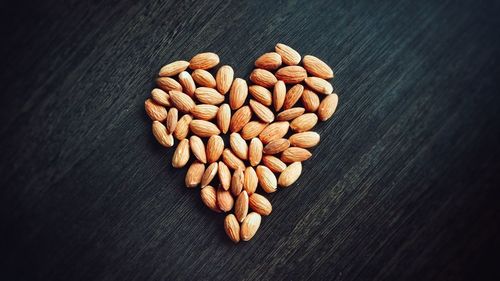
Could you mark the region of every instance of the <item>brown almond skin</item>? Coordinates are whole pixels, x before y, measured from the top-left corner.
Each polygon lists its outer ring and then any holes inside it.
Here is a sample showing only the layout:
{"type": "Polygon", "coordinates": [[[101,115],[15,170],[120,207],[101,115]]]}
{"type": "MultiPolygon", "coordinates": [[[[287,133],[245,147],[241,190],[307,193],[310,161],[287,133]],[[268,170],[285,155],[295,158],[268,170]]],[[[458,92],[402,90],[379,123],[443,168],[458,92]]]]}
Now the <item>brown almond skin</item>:
{"type": "Polygon", "coordinates": [[[209,52],[204,52],[206,53],[201,53],[194,56],[190,61],[189,68],[194,69],[192,70],[199,69],[204,69],[206,70],[212,68],[217,65],[220,61],[220,60],[217,54],[209,52]]]}
{"type": "Polygon", "coordinates": [[[200,137],[209,137],[213,135],[219,135],[220,131],[216,125],[208,121],[202,120],[192,120],[190,124],[189,125],[190,130],[196,135],[200,137]]]}
{"type": "Polygon", "coordinates": [[[304,88],[301,84],[297,84],[290,88],[291,89],[287,92],[283,106],[284,110],[289,109],[293,107],[301,97],[303,93],[304,88]]]}
{"type": "Polygon", "coordinates": [[[288,139],[277,139],[270,142],[264,147],[263,151],[265,154],[272,155],[279,153],[285,150],[290,147],[290,143],[288,139]]]}
{"type": "Polygon", "coordinates": [[[216,85],[217,89],[221,94],[225,95],[230,89],[234,79],[234,70],[229,65],[225,65],[221,67],[220,67],[216,75],[216,85]]]}
{"type": "Polygon", "coordinates": [[[183,139],[185,140],[180,141],[173,155],[172,160],[172,166],[175,168],[180,168],[184,167],[187,163],[190,157],[190,151],[189,142],[187,139],[183,139]]]}
{"type": "Polygon", "coordinates": [[[191,150],[194,156],[202,163],[207,163],[206,152],[205,146],[202,140],[197,136],[191,136],[189,142],[190,140],[190,144],[191,150]]]}
{"type": "Polygon", "coordinates": [[[151,99],[147,99],[145,102],[145,109],[148,116],[154,121],[158,121],[162,122],[166,120],[168,114],[167,109],[163,106],[156,103],[151,99]]]}
{"type": "Polygon", "coordinates": [[[215,188],[211,186],[207,186],[203,188],[202,188],[200,192],[200,196],[202,200],[202,201],[207,207],[213,211],[220,213],[222,211],[218,208],[217,201],[217,193],[215,188]]]}
{"type": "Polygon", "coordinates": [[[318,77],[308,77],[304,79],[304,80],[308,87],[309,87],[316,92],[319,93],[327,95],[332,94],[333,90],[333,87],[330,82],[318,77]]]}
{"type": "Polygon", "coordinates": [[[312,155],[308,150],[303,148],[297,147],[290,147],[284,151],[283,152],[280,159],[285,163],[301,162],[306,160],[310,158],[312,155]]]}
{"type": "Polygon", "coordinates": [[[258,213],[254,212],[248,214],[242,223],[240,229],[240,234],[241,240],[246,241],[248,241],[254,237],[260,226],[261,222],[261,217],[258,213]]]}
{"type": "Polygon", "coordinates": [[[156,83],[158,87],[167,92],[174,90],[182,92],[183,88],[182,88],[181,84],[174,79],[169,77],[160,77],[156,79],[156,83]]]}
{"type": "Polygon", "coordinates": [[[247,160],[248,158],[248,146],[246,142],[241,136],[240,134],[236,133],[232,133],[230,136],[230,146],[234,154],[243,160],[247,160]]]}
{"type": "Polygon", "coordinates": [[[159,76],[174,76],[184,71],[188,68],[189,64],[189,62],[181,60],[177,61],[175,61],[168,64],[164,66],[160,69],[159,76]]]}
{"type": "Polygon", "coordinates": [[[288,66],[286,67],[280,68],[275,74],[276,79],[281,80],[285,83],[288,84],[296,84],[300,83],[306,79],[307,77],[307,73],[305,69],[303,67],[299,66],[288,66]]]}
{"type": "Polygon", "coordinates": [[[164,91],[163,90],[158,88],[154,88],[151,92],[151,96],[155,103],[166,107],[170,107],[171,106],[170,99],[169,95],[164,91]]]}
{"type": "Polygon", "coordinates": [[[201,187],[203,188],[209,185],[215,177],[217,175],[218,169],[218,164],[217,162],[213,162],[206,168],[202,176],[201,183],[201,187]]]}
{"type": "Polygon", "coordinates": [[[256,167],[256,172],[258,179],[259,184],[265,192],[270,193],[274,193],[277,189],[277,181],[276,177],[272,171],[270,169],[265,166],[261,165],[260,165],[256,167]]]}
{"type": "Polygon", "coordinates": [[[166,128],[161,122],[154,120],[152,126],[152,130],[153,134],[156,139],[162,146],[167,147],[172,147],[174,143],[174,140],[172,135],[168,133],[166,128]]]}
{"type": "Polygon", "coordinates": [[[281,43],[279,43],[275,46],[275,50],[282,58],[283,63],[287,65],[296,65],[300,63],[301,57],[299,53],[291,47],[281,43]]]}
{"type": "Polygon", "coordinates": [[[274,52],[270,52],[264,54],[257,59],[254,64],[256,68],[260,68],[268,70],[275,70],[280,67],[282,63],[282,59],[280,55],[278,53],[274,52]]]}
{"type": "Polygon", "coordinates": [[[240,225],[234,214],[229,214],[225,217],[224,222],[224,228],[226,233],[231,240],[232,242],[237,243],[240,241],[240,225]]]}
{"type": "Polygon", "coordinates": [[[192,76],[186,71],[184,71],[179,74],[178,79],[183,89],[183,91],[191,97],[193,97],[196,86],[192,76]]]}
{"type": "Polygon", "coordinates": [[[230,171],[223,161],[219,161],[218,164],[218,174],[220,183],[224,190],[229,190],[229,189],[231,185],[231,180],[232,176],[230,171]]]}
{"type": "Polygon", "coordinates": [[[275,139],[283,138],[285,136],[288,131],[289,127],[289,123],[285,121],[281,121],[279,122],[275,122],[267,126],[259,135],[259,139],[265,144],[266,144],[275,139]]]}
{"type": "Polygon", "coordinates": [[[205,170],[205,166],[202,162],[194,161],[190,166],[186,174],[185,181],[186,187],[190,188],[194,188],[195,187],[201,183],[201,180],[205,170]]]}
{"type": "Polygon", "coordinates": [[[233,132],[238,132],[250,121],[252,116],[252,112],[249,106],[243,106],[234,113],[230,122],[230,131],[233,132]]]}
{"type": "Polygon", "coordinates": [[[198,101],[205,104],[218,105],[224,102],[224,95],[222,95],[216,90],[212,88],[204,87],[200,87],[195,90],[195,96],[198,101]]]}
{"type": "Polygon", "coordinates": [[[173,106],[175,107],[180,111],[185,113],[189,113],[194,107],[195,103],[191,97],[184,93],[177,91],[173,90],[169,92],[170,100],[173,106]]]}
{"type": "Polygon", "coordinates": [[[249,195],[253,194],[256,190],[258,185],[258,180],[257,175],[253,167],[246,167],[244,174],[244,189],[249,195]]]}
{"type": "Polygon", "coordinates": [[[301,162],[295,162],[291,164],[280,174],[280,175],[278,179],[278,184],[282,187],[287,187],[291,185],[296,182],[296,181],[300,176],[302,171],[302,167],[301,162]]]}
{"type": "Polygon", "coordinates": [[[220,156],[221,156],[224,149],[224,143],[223,138],[217,135],[213,135],[208,139],[206,147],[207,163],[212,163],[219,160],[220,156]]]}
{"type": "Polygon", "coordinates": [[[334,113],[336,110],[338,103],[338,98],[337,94],[331,94],[323,99],[320,104],[317,112],[318,116],[321,121],[325,121],[329,119],[334,113]]]}
{"type": "Polygon", "coordinates": [[[314,127],[317,123],[318,119],[317,115],[314,113],[306,113],[296,118],[290,123],[290,127],[293,131],[298,132],[303,132],[308,131],[314,127]]]}
{"type": "Polygon", "coordinates": [[[226,103],[225,103],[220,106],[216,116],[217,118],[217,124],[222,133],[227,133],[229,129],[231,118],[231,111],[230,106],[226,103]]]}
{"type": "Polygon", "coordinates": [[[258,69],[254,69],[250,75],[250,80],[255,84],[259,85],[263,87],[269,88],[273,87],[276,83],[277,79],[274,75],[274,74],[267,70],[256,68],[258,69]]]}
{"type": "Polygon", "coordinates": [[[319,106],[320,102],[319,96],[315,93],[312,91],[308,89],[304,89],[301,99],[303,104],[305,108],[308,112],[316,112],[319,106]]]}
{"type": "Polygon", "coordinates": [[[214,119],[219,111],[219,107],[215,106],[216,105],[204,104],[198,104],[191,110],[191,114],[195,117],[194,118],[208,121],[214,119]]]}
{"type": "Polygon", "coordinates": [[[212,74],[209,72],[205,70],[201,69],[197,69],[193,71],[191,75],[194,81],[198,86],[203,87],[215,88],[216,86],[216,81],[212,74]]]}
{"type": "Polygon", "coordinates": [[[319,143],[320,139],[320,135],[315,132],[310,131],[306,132],[296,133],[289,137],[290,144],[293,146],[304,148],[310,148],[315,146],[319,143]]]}
{"type": "Polygon", "coordinates": [[[232,110],[236,110],[243,106],[248,95],[248,88],[247,83],[244,79],[238,78],[236,78],[233,82],[230,90],[229,97],[229,104],[232,110]]]}
{"type": "Polygon", "coordinates": [[[186,138],[189,132],[189,125],[192,120],[192,116],[188,114],[186,114],[182,116],[177,123],[176,128],[173,134],[175,138],[179,140],[180,141],[186,138]]]}
{"type": "Polygon", "coordinates": [[[221,211],[225,212],[229,212],[233,208],[234,202],[234,200],[230,192],[225,190],[221,187],[218,187],[217,192],[217,201],[218,207],[221,211]]]}
{"type": "Polygon", "coordinates": [[[275,85],[273,91],[273,104],[276,111],[279,111],[282,107],[284,103],[286,96],[286,86],[284,82],[280,80],[275,85]]]}
{"type": "Polygon", "coordinates": [[[245,166],[242,160],[240,159],[235,155],[233,153],[231,150],[226,148],[223,152],[222,155],[224,163],[230,168],[234,170],[241,169],[245,169],[245,166]]]}
{"type": "Polygon", "coordinates": [[[260,139],[258,138],[253,138],[250,143],[249,148],[249,161],[251,165],[251,166],[255,166],[259,164],[262,158],[263,149],[263,145],[260,139]]]}
{"type": "Polygon", "coordinates": [[[241,131],[241,135],[243,139],[248,140],[258,136],[264,129],[268,124],[260,121],[251,121],[245,125],[241,131]]]}
{"type": "Polygon", "coordinates": [[[171,108],[168,112],[166,122],[167,127],[167,131],[171,134],[173,133],[176,127],[178,120],[178,110],[175,108],[171,108]]]}
{"type": "Polygon", "coordinates": [[[243,190],[244,178],[244,170],[240,168],[238,168],[233,174],[231,180],[231,187],[230,187],[232,195],[234,196],[238,196],[241,192],[243,190]]]}
{"type": "Polygon", "coordinates": [[[267,167],[273,172],[277,173],[281,173],[285,168],[286,170],[287,165],[282,161],[278,158],[274,156],[270,155],[264,155],[262,158],[262,163],[267,167]]]}
{"type": "Polygon", "coordinates": [[[266,106],[254,100],[250,100],[249,104],[254,114],[262,121],[266,123],[270,123],[274,121],[274,115],[272,111],[266,106]]]}
{"type": "Polygon", "coordinates": [[[248,213],[249,203],[249,197],[246,191],[242,191],[238,196],[235,203],[235,208],[234,212],[236,217],[239,222],[243,222],[248,213]]]}
{"type": "Polygon", "coordinates": [[[272,94],[267,88],[257,85],[253,85],[249,86],[249,92],[255,100],[261,103],[266,106],[271,106],[272,102],[272,94]]]}
{"type": "Polygon", "coordinates": [[[330,79],[334,77],[333,70],[324,62],[318,58],[314,56],[310,55],[306,55],[303,59],[303,65],[304,67],[307,71],[309,73],[313,76],[319,77],[325,79],[330,79]]]}
{"type": "Polygon", "coordinates": [[[272,206],[269,200],[260,194],[255,193],[249,196],[249,207],[254,211],[263,216],[268,216],[272,211],[272,206]]]}
{"type": "Polygon", "coordinates": [[[276,119],[279,121],[289,121],[294,119],[304,114],[305,110],[304,108],[300,107],[294,107],[283,111],[278,114],[276,119]]]}

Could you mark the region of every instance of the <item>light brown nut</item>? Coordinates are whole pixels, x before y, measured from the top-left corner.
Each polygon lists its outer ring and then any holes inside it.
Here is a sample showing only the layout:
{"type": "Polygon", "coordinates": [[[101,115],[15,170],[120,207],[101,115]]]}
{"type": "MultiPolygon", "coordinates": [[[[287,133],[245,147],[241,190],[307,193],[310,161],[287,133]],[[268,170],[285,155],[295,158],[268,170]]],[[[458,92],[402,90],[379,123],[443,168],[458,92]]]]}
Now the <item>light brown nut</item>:
{"type": "Polygon", "coordinates": [[[230,188],[231,192],[235,197],[239,195],[243,189],[244,181],[244,170],[240,168],[239,168],[234,171],[234,172],[231,179],[231,186],[230,188]]]}
{"type": "Polygon", "coordinates": [[[145,110],[148,116],[154,121],[158,121],[162,122],[166,120],[167,116],[167,109],[163,106],[156,103],[151,99],[147,99],[145,102],[145,110]]]}
{"type": "Polygon", "coordinates": [[[253,98],[257,101],[261,103],[266,106],[270,106],[272,103],[272,94],[268,89],[258,85],[253,85],[249,86],[249,91],[253,98]]]}
{"type": "Polygon", "coordinates": [[[171,134],[174,132],[178,122],[178,110],[175,108],[170,108],[170,109],[168,112],[166,122],[167,131],[171,134]]]}
{"type": "Polygon", "coordinates": [[[274,121],[274,115],[272,111],[266,106],[254,100],[250,100],[249,104],[254,114],[261,120],[266,123],[270,123],[274,121]]]}
{"type": "Polygon", "coordinates": [[[222,95],[216,90],[212,88],[204,87],[200,87],[195,90],[195,95],[196,99],[202,103],[207,104],[216,105],[220,104],[224,102],[224,95],[222,95]]]}
{"type": "Polygon", "coordinates": [[[252,71],[250,75],[250,79],[253,83],[264,87],[269,88],[273,87],[276,83],[277,79],[274,75],[274,74],[267,70],[257,68],[252,71]]]}
{"type": "Polygon", "coordinates": [[[304,79],[304,80],[308,87],[309,87],[316,92],[319,93],[327,95],[332,94],[333,90],[333,87],[330,82],[318,77],[308,77],[304,79]]]}
{"type": "Polygon", "coordinates": [[[302,102],[305,108],[308,112],[314,112],[318,109],[320,102],[319,96],[315,93],[312,91],[308,89],[304,89],[302,96],[302,102]]]}
{"type": "Polygon", "coordinates": [[[173,90],[169,92],[170,100],[170,101],[174,107],[178,109],[180,111],[185,113],[189,113],[194,107],[195,103],[191,97],[184,93],[177,91],[173,90]]]}
{"type": "Polygon", "coordinates": [[[272,206],[269,200],[260,194],[255,193],[250,195],[249,200],[249,207],[254,211],[259,214],[263,216],[268,216],[272,211],[272,206]]]}
{"type": "Polygon", "coordinates": [[[243,139],[248,140],[258,136],[264,129],[268,124],[260,121],[250,121],[245,125],[241,131],[241,135],[243,139]]]}
{"type": "Polygon", "coordinates": [[[225,103],[219,107],[216,117],[217,117],[217,124],[222,133],[224,133],[224,134],[228,132],[231,119],[231,110],[229,105],[225,103]]]}
{"type": "Polygon", "coordinates": [[[192,77],[195,83],[200,87],[204,87],[215,88],[216,86],[216,81],[212,74],[209,72],[205,70],[201,69],[197,69],[192,72],[192,77]]]}
{"type": "Polygon", "coordinates": [[[181,91],[181,93],[183,89],[181,85],[181,84],[174,79],[169,77],[160,77],[156,79],[156,83],[158,87],[167,92],[168,92],[172,90],[181,91]]]}
{"type": "Polygon", "coordinates": [[[209,52],[204,52],[206,53],[200,53],[194,56],[190,61],[189,68],[194,69],[192,70],[199,69],[208,69],[212,68],[217,65],[220,61],[219,57],[217,54],[209,52]]]}
{"type": "Polygon", "coordinates": [[[287,65],[296,65],[300,63],[301,57],[299,53],[297,51],[290,47],[284,44],[280,43],[279,43],[275,46],[275,50],[282,58],[283,63],[287,65]]]}
{"type": "Polygon", "coordinates": [[[317,133],[312,131],[308,131],[308,132],[295,133],[289,137],[290,144],[293,146],[304,148],[310,148],[315,146],[319,143],[320,139],[320,135],[317,133]]]}
{"type": "Polygon", "coordinates": [[[244,189],[247,193],[251,195],[252,194],[256,191],[258,184],[258,180],[257,175],[254,169],[255,168],[248,166],[250,167],[246,167],[244,174],[244,189]]]}
{"type": "Polygon", "coordinates": [[[217,135],[214,135],[209,138],[207,142],[206,149],[207,162],[210,163],[217,161],[220,157],[221,156],[224,149],[224,143],[223,138],[217,135]]]}
{"type": "Polygon", "coordinates": [[[301,84],[297,84],[292,87],[289,90],[286,95],[283,107],[284,110],[289,109],[293,107],[297,102],[299,100],[303,93],[304,88],[301,84]]]}
{"type": "Polygon", "coordinates": [[[200,137],[209,137],[213,135],[219,135],[220,131],[216,125],[208,121],[202,120],[192,120],[190,124],[188,125],[192,133],[200,137]]]}
{"type": "Polygon", "coordinates": [[[264,155],[262,159],[262,163],[267,167],[273,172],[277,173],[281,173],[287,166],[285,163],[278,158],[274,156],[270,155],[264,155]]]}
{"type": "Polygon", "coordinates": [[[303,132],[308,131],[314,127],[317,123],[318,122],[318,118],[316,114],[314,113],[306,113],[296,118],[290,123],[290,127],[293,131],[298,132],[303,132]]]}
{"type": "Polygon", "coordinates": [[[158,88],[154,88],[151,92],[151,96],[154,101],[158,104],[166,107],[170,107],[171,106],[170,99],[169,95],[164,91],[163,90],[158,88]]]}
{"type": "Polygon", "coordinates": [[[161,122],[154,120],[152,126],[152,131],[154,136],[159,143],[163,146],[168,147],[172,147],[174,143],[174,140],[172,135],[168,133],[166,128],[161,122]]]}
{"type": "Polygon", "coordinates": [[[243,160],[247,160],[248,158],[248,146],[246,142],[241,136],[240,134],[236,133],[232,133],[230,136],[230,146],[235,155],[239,157],[239,158],[243,160]]]}
{"type": "Polygon", "coordinates": [[[280,159],[285,163],[301,162],[306,160],[310,158],[312,155],[309,151],[303,148],[297,147],[290,147],[284,151],[283,152],[280,159]]]}
{"type": "Polygon", "coordinates": [[[303,59],[303,65],[304,67],[307,71],[309,73],[313,76],[319,77],[325,79],[329,79],[334,77],[333,70],[324,62],[318,58],[314,56],[310,55],[306,55],[303,59]]]}
{"type": "Polygon", "coordinates": [[[230,171],[223,161],[219,161],[218,164],[218,172],[219,180],[221,185],[225,190],[229,190],[229,189],[231,185],[231,178],[232,176],[230,171]]]}
{"type": "Polygon", "coordinates": [[[179,81],[185,93],[189,95],[191,97],[193,97],[196,86],[192,76],[186,71],[184,71],[179,74],[179,81]]]}
{"type": "Polygon", "coordinates": [[[243,79],[239,78],[235,78],[233,82],[230,90],[229,97],[229,103],[232,110],[236,110],[243,106],[248,95],[248,89],[247,82],[243,79]]]}
{"type": "Polygon", "coordinates": [[[197,104],[191,111],[191,113],[194,117],[195,118],[203,120],[211,120],[215,118],[220,108],[214,105],[206,104],[197,104]]]}
{"type": "Polygon", "coordinates": [[[305,109],[301,107],[294,107],[283,111],[278,114],[276,119],[279,121],[289,121],[294,119],[297,117],[301,116],[305,111],[305,109]]]}
{"type": "Polygon", "coordinates": [[[190,147],[193,154],[201,163],[207,163],[206,152],[205,146],[202,140],[197,136],[192,135],[190,138],[190,147]]]}
{"type": "Polygon", "coordinates": [[[237,197],[234,208],[234,212],[236,217],[239,222],[243,222],[248,213],[249,205],[249,197],[246,191],[241,191],[237,197]]]}
{"type": "Polygon", "coordinates": [[[203,174],[201,181],[201,187],[203,188],[210,184],[217,174],[218,168],[218,164],[217,162],[213,162],[206,168],[203,174]]]}
{"type": "Polygon", "coordinates": [[[270,52],[262,55],[256,60],[254,64],[256,68],[260,68],[268,70],[275,70],[280,67],[282,63],[282,59],[280,55],[278,53],[274,52],[270,52]]]}
{"type": "Polygon", "coordinates": [[[192,116],[188,114],[186,114],[182,116],[177,123],[177,125],[175,130],[173,134],[176,139],[181,140],[185,139],[187,136],[189,132],[189,125],[192,120],[192,116]]]}
{"type": "Polygon", "coordinates": [[[200,196],[202,200],[202,201],[207,207],[213,211],[220,213],[222,211],[218,208],[217,201],[217,193],[215,188],[211,186],[207,186],[203,188],[202,188],[200,192],[200,196]]]}
{"type": "Polygon", "coordinates": [[[159,76],[174,76],[184,71],[188,68],[189,64],[189,62],[181,60],[177,61],[175,61],[168,64],[162,67],[159,72],[159,76]]]}
{"type": "Polygon", "coordinates": [[[201,180],[205,170],[205,165],[200,162],[196,161],[192,163],[187,171],[186,175],[185,180],[186,187],[190,188],[194,188],[195,187],[201,183],[201,180]]]}
{"type": "Polygon", "coordinates": [[[284,83],[289,84],[295,84],[300,83],[306,79],[307,77],[307,73],[305,69],[303,67],[299,66],[289,66],[281,68],[275,73],[275,75],[278,80],[282,80],[284,83]]]}
{"type": "Polygon", "coordinates": [[[273,99],[274,109],[277,111],[279,111],[282,107],[284,103],[286,96],[286,86],[284,82],[280,80],[275,84],[273,91],[273,99]]]}
{"type": "Polygon", "coordinates": [[[280,174],[280,175],[278,179],[278,184],[282,187],[287,187],[294,183],[300,176],[302,171],[302,167],[301,162],[295,162],[291,164],[280,174]]]}
{"type": "Polygon", "coordinates": [[[283,139],[277,139],[270,142],[264,147],[263,151],[265,154],[272,155],[279,153],[285,150],[289,147],[290,147],[290,143],[288,139],[287,139],[281,138],[283,139]]]}
{"type": "Polygon", "coordinates": [[[224,228],[227,235],[231,240],[232,242],[237,243],[240,241],[240,225],[237,220],[234,214],[229,214],[225,217],[224,222],[224,228]]]}
{"type": "Polygon", "coordinates": [[[234,200],[230,192],[225,190],[221,187],[219,186],[217,189],[217,204],[219,209],[224,212],[228,212],[232,209],[234,204],[234,200]]]}
{"type": "Polygon", "coordinates": [[[261,222],[261,217],[258,213],[254,212],[248,214],[244,220],[241,225],[240,234],[241,240],[246,241],[248,241],[254,237],[260,226],[261,222]]]}
{"type": "Polygon", "coordinates": [[[183,139],[185,140],[180,141],[173,155],[172,160],[172,166],[175,168],[180,168],[184,167],[187,163],[190,157],[190,151],[189,142],[187,139],[183,139]]]}
{"type": "Polygon", "coordinates": [[[249,161],[252,166],[255,166],[259,164],[262,158],[263,149],[263,145],[260,139],[258,138],[253,138],[250,143],[249,150],[249,161]]]}
{"type": "Polygon", "coordinates": [[[234,76],[234,70],[229,65],[225,65],[221,67],[220,67],[216,75],[216,85],[217,89],[221,94],[225,95],[229,90],[230,89],[233,82],[234,76]]]}
{"type": "Polygon", "coordinates": [[[239,132],[250,120],[252,116],[252,112],[249,106],[243,106],[234,113],[231,119],[230,124],[230,131],[233,132],[239,132]]]}
{"type": "Polygon", "coordinates": [[[242,160],[240,159],[235,155],[233,153],[230,149],[226,148],[223,152],[222,154],[222,158],[225,164],[230,168],[234,170],[237,170],[238,168],[243,169],[245,168],[245,166],[242,160]]]}
{"type": "Polygon", "coordinates": [[[277,189],[277,181],[276,177],[272,171],[268,168],[266,166],[260,165],[256,167],[256,172],[258,179],[258,181],[260,185],[265,192],[270,193],[275,192],[277,189]]]}
{"type": "Polygon", "coordinates": [[[319,105],[317,113],[319,118],[321,121],[325,121],[329,119],[334,113],[338,104],[338,98],[337,94],[334,93],[324,98],[319,105]]]}
{"type": "Polygon", "coordinates": [[[288,131],[289,127],[289,123],[286,121],[279,121],[281,122],[276,122],[269,125],[259,134],[259,139],[265,144],[266,144],[275,139],[283,138],[285,136],[288,131]]]}

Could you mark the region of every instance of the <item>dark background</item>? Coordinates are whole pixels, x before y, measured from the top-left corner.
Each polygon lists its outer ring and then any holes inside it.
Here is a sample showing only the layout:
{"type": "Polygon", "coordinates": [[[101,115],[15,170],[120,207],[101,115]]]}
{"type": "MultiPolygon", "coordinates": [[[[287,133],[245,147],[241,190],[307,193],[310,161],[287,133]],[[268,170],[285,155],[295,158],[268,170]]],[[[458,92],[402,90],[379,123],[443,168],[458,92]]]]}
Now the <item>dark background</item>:
{"type": "Polygon", "coordinates": [[[500,81],[500,9],[498,1],[194,1],[53,1],[2,3],[0,141],[1,272],[4,280],[353,280],[498,280],[500,149],[500,81]],[[211,213],[202,205],[197,191],[183,188],[185,169],[175,170],[169,165],[173,151],[162,148],[154,140],[143,107],[159,68],[170,60],[187,59],[201,51],[217,51],[223,63],[233,65],[237,76],[247,77],[257,56],[272,49],[278,41],[289,44],[303,54],[314,54],[332,65],[337,76],[332,83],[341,100],[336,115],[331,120],[316,127],[323,140],[313,151],[314,157],[305,163],[303,175],[293,187],[270,196],[274,209],[252,241],[234,246],[223,232],[223,215],[211,213]]]}

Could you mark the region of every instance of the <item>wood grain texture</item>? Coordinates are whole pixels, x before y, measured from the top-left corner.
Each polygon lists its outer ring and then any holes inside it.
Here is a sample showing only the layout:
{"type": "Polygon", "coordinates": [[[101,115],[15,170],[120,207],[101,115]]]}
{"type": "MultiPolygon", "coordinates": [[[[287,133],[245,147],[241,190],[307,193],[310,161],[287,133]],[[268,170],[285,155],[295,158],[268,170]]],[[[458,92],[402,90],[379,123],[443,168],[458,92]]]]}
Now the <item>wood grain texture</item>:
{"type": "Polygon", "coordinates": [[[312,1],[118,1],[100,2],[55,0],[2,8],[8,14],[2,27],[4,65],[1,73],[0,136],[0,203],[2,223],[2,273],[9,280],[453,280],[498,279],[495,259],[486,259],[499,245],[499,120],[500,8],[494,1],[396,1],[392,2],[312,1]],[[201,51],[217,51],[223,63],[233,65],[236,77],[247,78],[254,60],[279,42],[287,43],[303,54],[313,54],[332,64],[335,73],[334,88],[341,98],[337,114],[329,121],[316,127],[323,140],[313,151],[313,158],[304,164],[304,174],[293,187],[270,196],[274,210],[251,242],[234,246],[223,232],[223,216],[206,211],[197,192],[183,187],[185,169],[175,171],[169,163],[173,152],[156,145],[143,106],[159,67],[172,60],[187,59],[201,51]]]}

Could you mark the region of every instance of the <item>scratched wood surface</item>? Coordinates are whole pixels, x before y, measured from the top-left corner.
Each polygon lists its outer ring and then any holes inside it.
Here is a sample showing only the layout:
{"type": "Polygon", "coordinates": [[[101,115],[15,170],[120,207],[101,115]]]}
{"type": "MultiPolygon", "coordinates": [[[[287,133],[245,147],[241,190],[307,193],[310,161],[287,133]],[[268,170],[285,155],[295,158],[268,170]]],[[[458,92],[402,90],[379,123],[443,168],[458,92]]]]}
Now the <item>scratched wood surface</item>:
{"type": "Polygon", "coordinates": [[[439,280],[483,280],[498,278],[498,259],[487,258],[499,245],[499,185],[500,129],[499,55],[500,49],[498,3],[479,1],[398,1],[381,3],[344,1],[137,1],[54,1],[3,4],[2,46],[0,151],[2,240],[1,260],[3,280],[439,280]],[[339,110],[331,120],[316,127],[323,140],[313,151],[314,157],[304,164],[304,174],[294,186],[270,196],[274,209],[272,216],[264,218],[261,228],[252,242],[233,245],[223,231],[223,215],[211,213],[201,203],[197,190],[183,188],[185,170],[174,170],[169,163],[173,153],[155,144],[143,106],[159,67],[172,60],[187,59],[201,51],[217,51],[223,63],[233,65],[237,76],[247,77],[257,55],[271,50],[276,42],[285,42],[305,54],[314,54],[332,65],[335,72],[334,87],[340,98],[339,110]]]}

